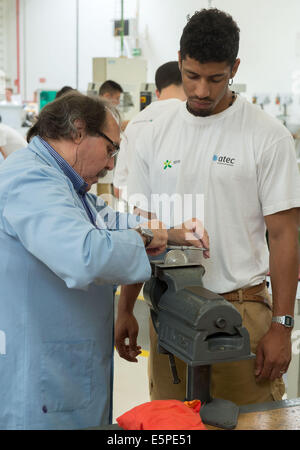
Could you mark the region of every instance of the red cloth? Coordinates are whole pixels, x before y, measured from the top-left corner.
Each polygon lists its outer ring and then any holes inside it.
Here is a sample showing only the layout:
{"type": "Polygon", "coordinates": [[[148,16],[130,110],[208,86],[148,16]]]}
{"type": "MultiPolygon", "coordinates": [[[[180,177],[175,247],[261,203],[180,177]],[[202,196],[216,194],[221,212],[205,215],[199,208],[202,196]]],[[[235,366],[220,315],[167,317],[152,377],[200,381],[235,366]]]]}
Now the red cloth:
{"type": "Polygon", "coordinates": [[[201,404],[199,400],[191,406],[177,400],[156,400],[142,404],[128,411],[116,419],[120,427],[126,430],[206,430],[199,413],[200,406],[201,404]]]}
{"type": "Polygon", "coordinates": [[[201,404],[200,400],[194,400],[190,401],[185,401],[184,404],[190,408],[191,408],[197,413],[201,412],[200,411],[201,404]]]}

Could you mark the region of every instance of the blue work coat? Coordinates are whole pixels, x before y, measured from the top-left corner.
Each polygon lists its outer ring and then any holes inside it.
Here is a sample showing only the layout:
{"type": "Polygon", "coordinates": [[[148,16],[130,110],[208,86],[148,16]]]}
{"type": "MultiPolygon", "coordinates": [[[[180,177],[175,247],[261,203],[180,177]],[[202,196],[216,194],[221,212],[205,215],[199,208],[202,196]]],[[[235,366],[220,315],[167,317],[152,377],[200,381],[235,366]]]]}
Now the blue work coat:
{"type": "MultiPolygon", "coordinates": [[[[150,264],[141,238],[135,230],[112,231],[107,229],[99,229],[93,225],[73,185],[38,138],[34,138],[27,148],[15,152],[0,165],[0,429],[77,429],[106,424],[110,421],[112,398],[113,312],[114,286],[121,284],[131,284],[147,280],[151,273],[150,264]]],[[[133,216],[121,215],[114,221],[115,212],[108,213],[104,203],[91,193],[86,196],[93,214],[98,214],[97,222],[105,226],[110,223],[128,222],[128,227],[136,225],[133,216]]]]}

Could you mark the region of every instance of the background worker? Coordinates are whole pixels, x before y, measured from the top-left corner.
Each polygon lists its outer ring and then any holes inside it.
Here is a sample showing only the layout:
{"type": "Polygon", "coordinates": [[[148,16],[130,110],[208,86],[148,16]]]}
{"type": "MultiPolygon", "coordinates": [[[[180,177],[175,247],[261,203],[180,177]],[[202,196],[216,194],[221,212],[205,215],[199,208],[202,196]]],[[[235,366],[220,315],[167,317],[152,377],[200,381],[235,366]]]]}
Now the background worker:
{"type": "Polygon", "coordinates": [[[99,91],[99,96],[102,97],[111,102],[117,107],[120,103],[120,99],[121,95],[123,92],[121,85],[116,82],[112,80],[107,80],[100,86],[99,91]]]}
{"type": "Polygon", "coordinates": [[[13,89],[9,87],[5,89],[5,99],[0,102],[1,105],[18,105],[19,103],[14,100],[13,97],[13,89]]]}
{"type": "Polygon", "coordinates": [[[134,156],[133,151],[138,134],[142,132],[143,128],[157,118],[169,108],[181,101],[186,99],[182,86],[181,73],[178,66],[178,61],[170,61],[160,66],[155,73],[155,77],[156,93],[158,101],[153,102],[139,113],[130,121],[125,130],[122,138],[114,175],[113,186],[114,184],[114,195],[120,199],[120,190],[124,189],[127,184],[128,172],[130,169],[131,161],[134,156]]]}
{"type": "Polygon", "coordinates": [[[41,110],[35,124],[28,132],[28,147],[14,153],[0,165],[0,280],[1,290],[0,313],[0,328],[7,344],[2,343],[0,359],[1,400],[0,429],[78,429],[108,424],[111,420],[112,409],[114,293],[115,285],[145,281],[152,274],[147,254],[157,254],[165,249],[167,233],[158,223],[141,223],[136,216],[118,213],[108,208],[102,200],[88,192],[93,184],[114,166],[114,156],[119,151],[120,127],[116,109],[106,102],[74,92],[70,92],[48,104],[41,110]]]}
{"type": "MultiPolygon", "coordinates": [[[[179,62],[187,102],[177,106],[147,127],[137,140],[133,165],[128,182],[129,196],[138,191],[149,201],[152,194],[204,194],[205,225],[210,237],[210,258],[203,262],[206,272],[203,278],[204,287],[222,295],[237,308],[250,335],[251,349],[257,355],[255,360],[217,364],[212,367],[212,396],[243,404],[281,400],[285,390],[282,376],[288,369],[291,357],[291,334],[298,277],[299,260],[298,251],[298,215],[300,204],[300,183],[293,138],[281,123],[233,92],[230,87],[241,61],[237,58],[239,46],[239,28],[231,16],[217,9],[210,8],[196,12],[189,20],[183,31],[180,42],[179,62]],[[271,276],[273,306],[269,306],[270,298],[265,282],[269,269],[271,276]],[[165,171],[163,163],[166,159],[179,161],[165,171]],[[269,250],[266,241],[266,228],[269,236],[269,250]]],[[[186,364],[176,359],[181,384],[173,385],[167,357],[157,353],[157,334],[150,327],[149,386],[151,399],[175,398],[183,400],[185,396],[186,364]]],[[[128,357],[121,344],[124,336],[132,332],[120,318],[116,332],[116,340],[125,358],[128,357]]],[[[134,301],[133,296],[122,299],[124,309],[134,301]]],[[[161,211],[155,205],[151,213],[160,218],[161,211]]],[[[169,229],[176,242],[176,230],[169,229]]]]}
{"type": "Polygon", "coordinates": [[[56,99],[65,94],[68,92],[73,91],[75,91],[75,89],[70,86],[66,86],[68,85],[64,86],[58,91],[57,91],[56,95],[56,99]]]}
{"type": "MultiPolygon", "coordinates": [[[[112,80],[107,80],[100,86],[99,91],[99,97],[111,102],[114,106],[118,106],[120,103],[120,98],[123,91],[121,85],[116,82],[112,80]]],[[[113,170],[104,177],[100,179],[97,188],[97,192],[99,196],[104,194],[103,198],[107,201],[110,206],[113,206],[112,201],[110,197],[113,193],[113,170]]]]}

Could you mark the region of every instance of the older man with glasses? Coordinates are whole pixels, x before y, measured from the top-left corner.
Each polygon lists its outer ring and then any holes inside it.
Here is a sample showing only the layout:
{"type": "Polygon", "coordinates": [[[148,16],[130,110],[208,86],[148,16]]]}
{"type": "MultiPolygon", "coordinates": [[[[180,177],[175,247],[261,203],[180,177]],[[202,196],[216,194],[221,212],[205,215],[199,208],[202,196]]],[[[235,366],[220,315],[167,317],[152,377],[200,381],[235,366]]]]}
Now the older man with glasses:
{"type": "Polygon", "coordinates": [[[166,248],[167,234],[159,222],[141,222],[134,216],[111,211],[101,199],[88,192],[94,182],[114,166],[114,157],[119,150],[120,128],[117,110],[99,99],[93,99],[76,92],[66,94],[45,106],[27,136],[28,146],[12,155],[0,165],[0,287],[0,330],[2,338],[0,357],[0,406],[0,429],[67,429],[84,428],[107,424],[111,421],[114,302],[115,285],[141,282],[150,278],[151,270],[147,254],[158,254],[166,248]],[[113,215],[117,217],[116,221],[106,220],[113,215]]]}

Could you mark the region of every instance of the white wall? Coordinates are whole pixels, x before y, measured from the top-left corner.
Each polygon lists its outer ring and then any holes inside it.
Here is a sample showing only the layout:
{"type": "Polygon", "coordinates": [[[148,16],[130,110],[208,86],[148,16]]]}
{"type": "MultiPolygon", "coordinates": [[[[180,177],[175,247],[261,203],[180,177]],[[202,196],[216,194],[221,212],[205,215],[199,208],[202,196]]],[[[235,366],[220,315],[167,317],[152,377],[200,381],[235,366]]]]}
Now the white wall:
{"type": "Polygon", "coordinates": [[[36,89],[45,87],[55,89],[66,84],[74,85],[75,81],[76,59],[75,45],[76,39],[76,9],[74,0],[23,0],[21,14],[22,16],[21,21],[23,25],[22,45],[23,53],[23,68],[22,72],[23,84],[23,100],[31,100],[33,97],[33,93],[36,89]],[[43,84],[38,83],[40,78],[45,78],[47,83],[43,84]]]}
{"type": "MultiPolygon", "coordinates": [[[[98,56],[118,56],[118,43],[113,36],[113,19],[120,17],[120,2],[112,0],[65,0],[21,0],[22,44],[23,52],[22,59],[23,99],[28,100],[33,99],[33,92],[39,88],[58,89],[66,84],[84,91],[87,87],[87,83],[92,80],[92,58],[98,56]],[[79,13],[78,28],[78,50],[76,45],[77,25],[76,15],[77,11],[77,4],[79,13]],[[46,78],[46,83],[39,83],[39,78],[46,78]],[[77,72],[77,56],[78,58],[78,75],[77,72]]],[[[129,18],[135,14],[136,0],[127,0],[125,6],[125,13],[129,18]]]]}
{"type": "MultiPolygon", "coordinates": [[[[4,73],[5,85],[9,87],[14,87],[14,83],[17,77],[16,51],[16,13],[15,0],[1,0],[0,3],[1,10],[0,29],[0,49],[1,55],[0,68],[4,73]]],[[[4,95],[4,83],[1,87],[1,94],[4,95]]]]}
{"type": "MultiPolygon", "coordinates": [[[[300,32],[300,0],[213,0],[211,5],[231,13],[241,29],[241,40],[240,51],[241,65],[235,81],[247,84],[249,96],[262,93],[270,95],[272,101],[277,93],[291,93],[293,84],[292,74],[300,70],[300,42],[296,50],[296,39],[300,32]]],[[[38,81],[39,77],[46,77],[47,83],[43,87],[58,88],[67,83],[76,88],[76,0],[22,0],[25,29],[23,35],[25,44],[23,77],[26,81],[23,86],[24,96],[30,99],[34,90],[39,87],[38,81]]],[[[148,82],[153,81],[156,67],[167,60],[176,59],[181,33],[186,21],[186,15],[209,5],[207,0],[125,0],[125,17],[134,17],[139,3],[139,36],[144,58],[148,60],[148,82]]],[[[79,57],[78,86],[79,90],[85,90],[92,76],[92,57],[101,56],[118,56],[118,43],[112,35],[112,20],[120,15],[120,0],[78,0],[79,8],[79,42],[78,53],[79,57]]]]}
{"type": "MultiPolygon", "coordinates": [[[[120,1],[110,0],[79,0],[79,84],[78,88],[81,90],[86,90],[88,81],[92,81],[92,57],[106,57],[119,56],[120,42],[113,37],[113,19],[118,19],[121,15],[120,1]]],[[[125,0],[124,13],[126,17],[133,17],[136,13],[136,0],[125,0]]]]}
{"type": "Polygon", "coordinates": [[[6,1],[7,9],[7,17],[8,23],[12,23],[13,27],[6,27],[7,35],[7,68],[6,73],[7,71],[8,76],[11,80],[11,87],[14,87],[14,82],[17,77],[17,67],[16,58],[11,58],[10,55],[14,55],[16,52],[16,9],[14,6],[15,1],[6,1]]]}

